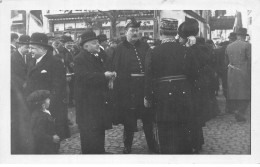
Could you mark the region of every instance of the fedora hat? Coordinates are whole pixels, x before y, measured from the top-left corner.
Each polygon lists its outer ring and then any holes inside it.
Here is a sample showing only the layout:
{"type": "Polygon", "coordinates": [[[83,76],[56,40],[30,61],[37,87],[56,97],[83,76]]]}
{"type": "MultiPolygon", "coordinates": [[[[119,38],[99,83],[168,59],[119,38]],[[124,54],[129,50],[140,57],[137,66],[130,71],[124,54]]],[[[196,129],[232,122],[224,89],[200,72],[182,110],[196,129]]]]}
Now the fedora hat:
{"type": "Polygon", "coordinates": [[[80,36],[81,38],[80,46],[81,46],[85,45],[83,44],[89,41],[98,39],[94,31],[93,30],[89,30],[85,32],[80,36]]]}
{"type": "Polygon", "coordinates": [[[48,49],[53,50],[53,47],[49,45],[48,44],[48,36],[46,34],[42,33],[33,33],[31,36],[31,38],[29,44],[37,45],[42,46],[48,49]]]}
{"type": "Polygon", "coordinates": [[[30,36],[26,35],[22,35],[19,37],[19,41],[16,43],[21,44],[29,44],[30,40],[30,36]]]}
{"type": "Polygon", "coordinates": [[[106,35],[105,34],[101,34],[97,36],[99,42],[107,41],[108,40],[106,35]]]}
{"type": "Polygon", "coordinates": [[[245,28],[239,27],[241,28],[237,28],[239,29],[235,32],[237,35],[242,35],[249,36],[249,34],[247,34],[247,29],[245,28]]]}
{"type": "Polygon", "coordinates": [[[178,35],[183,38],[186,38],[190,36],[196,36],[198,34],[199,30],[199,24],[197,20],[192,18],[186,18],[186,20],[179,26],[178,31],[178,35]]]}
{"type": "Polygon", "coordinates": [[[71,36],[62,35],[60,38],[60,41],[64,43],[69,42],[74,42],[71,37],[71,36]]]}
{"type": "Polygon", "coordinates": [[[133,17],[127,17],[126,21],[126,25],[125,28],[131,27],[135,28],[139,28],[141,24],[141,21],[137,22],[135,18],[133,17]]]}
{"type": "Polygon", "coordinates": [[[41,102],[45,100],[50,97],[51,93],[50,95],[50,91],[46,90],[37,90],[33,92],[27,97],[27,101],[30,103],[34,103],[36,104],[41,102]]]}

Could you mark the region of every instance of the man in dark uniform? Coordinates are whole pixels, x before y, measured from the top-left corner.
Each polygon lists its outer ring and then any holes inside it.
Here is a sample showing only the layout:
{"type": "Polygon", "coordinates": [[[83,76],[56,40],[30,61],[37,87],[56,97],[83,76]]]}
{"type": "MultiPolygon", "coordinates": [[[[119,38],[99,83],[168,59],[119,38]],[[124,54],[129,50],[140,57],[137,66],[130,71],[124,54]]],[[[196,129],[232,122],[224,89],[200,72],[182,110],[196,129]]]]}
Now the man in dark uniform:
{"type": "Polygon", "coordinates": [[[159,145],[159,152],[162,154],[189,154],[192,152],[191,141],[191,136],[190,132],[192,115],[191,88],[191,82],[193,74],[197,70],[194,70],[190,55],[185,53],[185,48],[175,41],[175,36],[177,35],[178,21],[174,19],[163,19],[161,21],[160,28],[161,44],[153,49],[151,53],[151,60],[145,72],[146,76],[145,85],[145,97],[144,102],[146,107],[151,107],[154,109],[155,115],[157,133],[157,137],[159,145]]]}
{"type": "Polygon", "coordinates": [[[77,124],[79,125],[81,145],[82,154],[101,154],[105,153],[104,145],[105,139],[105,130],[112,128],[112,123],[109,112],[106,110],[107,106],[105,99],[106,94],[108,90],[108,86],[109,80],[114,78],[116,74],[113,72],[106,71],[104,67],[99,54],[100,50],[99,43],[96,36],[95,32],[93,30],[89,30],[81,35],[81,41],[80,45],[82,49],[78,55],[74,59],[75,67],[74,65],[75,77],[75,95],[76,117],[77,124]]]}
{"type": "Polygon", "coordinates": [[[33,60],[29,62],[28,71],[26,85],[26,94],[27,96],[36,90],[49,90],[51,93],[51,98],[52,103],[50,105],[50,111],[52,115],[56,120],[56,124],[57,132],[61,139],[62,140],[70,136],[69,131],[67,120],[67,115],[66,96],[66,76],[64,67],[61,61],[57,58],[53,56],[53,50],[52,46],[48,45],[48,38],[46,34],[42,33],[35,33],[31,35],[30,46],[30,52],[31,50],[33,60]]]}
{"type": "Polygon", "coordinates": [[[142,118],[143,125],[147,143],[150,151],[154,151],[154,142],[152,130],[152,118],[150,113],[145,111],[143,102],[144,94],[144,65],[145,57],[149,48],[149,45],[140,41],[138,36],[138,32],[141,22],[137,22],[134,18],[128,18],[126,25],[125,30],[126,39],[118,45],[114,53],[113,64],[118,77],[115,81],[115,88],[118,107],[117,114],[117,120],[115,120],[115,123],[122,123],[124,126],[124,148],[123,153],[128,154],[132,151],[131,150],[134,133],[137,129],[137,119],[142,118]]]}

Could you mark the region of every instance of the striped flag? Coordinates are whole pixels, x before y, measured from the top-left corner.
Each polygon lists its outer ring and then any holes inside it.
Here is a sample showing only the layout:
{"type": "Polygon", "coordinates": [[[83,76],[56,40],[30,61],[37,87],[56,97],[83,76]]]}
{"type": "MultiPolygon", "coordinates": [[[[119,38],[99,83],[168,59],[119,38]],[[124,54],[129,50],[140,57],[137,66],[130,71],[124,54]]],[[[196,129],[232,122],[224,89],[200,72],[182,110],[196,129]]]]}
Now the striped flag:
{"type": "Polygon", "coordinates": [[[38,26],[42,27],[43,26],[43,22],[42,11],[40,10],[30,10],[30,14],[33,19],[35,20],[38,25],[38,26]]]}
{"type": "Polygon", "coordinates": [[[235,20],[233,28],[233,32],[237,32],[238,29],[242,27],[242,19],[241,12],[237,11],[236,12],[235,20]]]}

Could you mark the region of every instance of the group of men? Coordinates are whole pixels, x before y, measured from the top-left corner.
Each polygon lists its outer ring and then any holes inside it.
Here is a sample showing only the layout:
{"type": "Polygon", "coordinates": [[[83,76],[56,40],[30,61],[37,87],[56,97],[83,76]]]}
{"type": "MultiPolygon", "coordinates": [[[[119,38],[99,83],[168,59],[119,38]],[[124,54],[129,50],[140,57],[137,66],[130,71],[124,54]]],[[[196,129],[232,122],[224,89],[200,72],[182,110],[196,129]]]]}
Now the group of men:
{"type": "MultiPolygon", "coordinates": [[[[105,130],[111,129],[113,125],[124,124],[123,139],[124,145],[123,154],[131,153],[134,132],[138,131],[137,124],[137,119],[141,119],[149,151],[153,153],[170,154],[187,154],[198,153],[204,142],[202,128],[206,123],[205,113],[209,112],[216,101],[214,92],[211,88],[215,78],[215,72],[210,61],[212,56],[210,48],[196,37],[199,31],[199,23],[194,19],[187,18],[179,27],[177,19],[161,18],[160,29],[160,37],[161,43],[154,48],[139,39],[139,28],[141,23],[132,18],[127,18],[125,28],[125,39],[111,51],[105,50],[101,43],[107,40],[104,34],[98,37],[93,30],[89,29],[80,36],[80,50],[72,59],[68,56],[52,56],[60,53],[55,44],[53,46],[48,45],[48,39],[46,35],[41,33],[34,33],[31,37],[21,36],[18,42],[18,49],[11,55],[12,97],[12,110],[16,111],[21,102],[19,97],[25,97],[36,89],[49,90],[51,94],[51,102],[50,111],[57,121],[58,134],[63,139],[69,137],[67,119],[66,96],[66,73],[73,73],[73,81],[76,115],[76,121],[80,131],[81,149],[83,154],[102,154],[107,153],[104,147],[105,143],[105,130]],[[32,56],[29,59],[23,55],[28,55],[28,47],[32,56]]],[[[239,120],[243,119],[240,113],[244,112],[250,101],[250,78],[246,70],[251,70],[249,65],[251,60],[250,45],[243,40],[246,33],[242,27],[241,32],[236,33],[238,40],[228,46],[224,50],[229,61],[224,69],[228,69],[227,82],[222,78],[222,83],[228,83],[224,87],[228,99],[240,99],[229,102],[241,104],[236,116],[239,120]],[[240,73],[242,67],[245,73],[240,73]],[[241,88],[247,92],[241,92],[241,88]]],[[[71,38],[64,36],[62,40],[66,47],[72,42],[71,38]]],[[[17,135],[17,130],[13,130],[12,135],[17,135]]],[[[22,118],[27,120],[28,112],[22,118]]],[[[19,120],[12,120],[15,126],[19,120]]],[[[19,129],[18,126],[12,129],[19,129]]]]}

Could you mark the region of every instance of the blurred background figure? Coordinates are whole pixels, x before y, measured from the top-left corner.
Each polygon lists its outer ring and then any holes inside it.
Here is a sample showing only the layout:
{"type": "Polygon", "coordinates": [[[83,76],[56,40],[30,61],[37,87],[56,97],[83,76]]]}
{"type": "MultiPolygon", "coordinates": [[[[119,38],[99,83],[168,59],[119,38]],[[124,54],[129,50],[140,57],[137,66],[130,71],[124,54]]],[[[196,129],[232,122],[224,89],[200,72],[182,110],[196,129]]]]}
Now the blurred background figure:
{"type": "Polygon", "coordinates": [[[17,45],[16,44],[18,40],[19,37],[18,34],[14,33],[11,33],[11,45],[10,43],[11,47],[10,45],[11,53],[11,54],[15,52],[17,49],[17,45]]]}
{"type": "Polygon", "coordinates": [[[228,60],[229,64],[228,63],[227,85],[228,89],[227,93],[227,97],[228,97],[231,110],[235,113],[235,117],[237,121],[245,122],[246,121],[245,114],[247,108],[250,103],[251,97],[251,44],[245,41],[246,37],[247,36],[248,36],[246,28],[239,28],[237,32],[236,31],[237,39],[237,40],[227,46],[226,52],[228,56],[228,60]]]}
{"type": "Polygon", "coordinates": [[[227,63],[228,58],[226,54],[226,49],[228,45],[236,40],[236,34],[233,32],[229,34],[229,41],[225,41],[219,44],[220,47],[215,49],[215,52],[217,60],[217,73],[218,77],[221,82],[223,93],[223,94],[226,99],[225,113],[230,113],[229,106],[229,102],[227,98],[227,63]]]}

